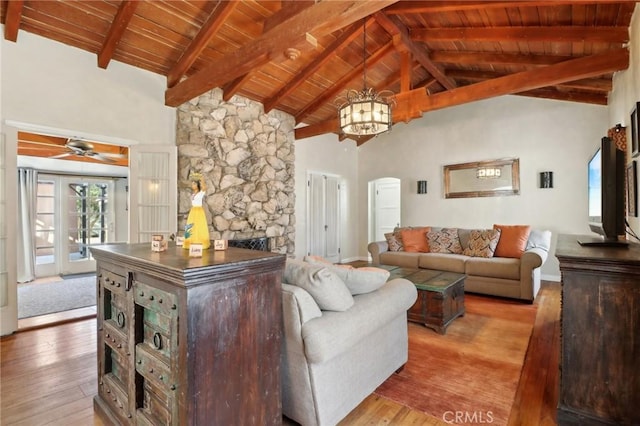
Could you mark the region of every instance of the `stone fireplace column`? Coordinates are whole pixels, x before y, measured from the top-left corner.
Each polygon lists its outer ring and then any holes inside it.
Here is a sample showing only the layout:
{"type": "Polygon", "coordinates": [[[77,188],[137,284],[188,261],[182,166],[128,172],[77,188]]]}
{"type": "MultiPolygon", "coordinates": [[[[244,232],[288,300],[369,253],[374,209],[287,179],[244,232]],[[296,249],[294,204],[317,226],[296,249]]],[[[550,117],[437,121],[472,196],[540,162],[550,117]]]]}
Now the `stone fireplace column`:
{"type": "Polygon", "coordinates": [[[240,239],[269,237],[272,251],[290,255],[294,255],[295,232],[294,153],[294,117],[282,112],[274,110],[265,115],[262,104],[236,95],[224,102],[221,89],[214,89],[180,106],[177,110],[178,178],[179,234],[183,231],[187,214],[191,206],[191,191],[188,177],[191,172],[203,173],[207,188],[204,206],[211,239],[240,239]]]}

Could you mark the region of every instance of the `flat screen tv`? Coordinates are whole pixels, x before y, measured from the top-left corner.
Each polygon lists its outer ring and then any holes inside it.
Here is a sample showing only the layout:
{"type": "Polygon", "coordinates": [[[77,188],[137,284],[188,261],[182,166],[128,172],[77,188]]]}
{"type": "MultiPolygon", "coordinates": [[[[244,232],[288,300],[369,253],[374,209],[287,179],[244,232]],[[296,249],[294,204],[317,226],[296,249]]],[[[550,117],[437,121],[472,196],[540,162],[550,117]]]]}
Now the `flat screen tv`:
{"type": "Polygon", "coordinates": [[[588,217],[590,230],[602,236],[597,238],[591,237],[582,237],[577,241],[582,245],[627,246],[627,242],[625,238],[625,201],[624,197],[625,189],[625,165],[624,152],[618,149],[613,141],[607,137],[603,137],[600,146],[588,163],[588,217]]]}

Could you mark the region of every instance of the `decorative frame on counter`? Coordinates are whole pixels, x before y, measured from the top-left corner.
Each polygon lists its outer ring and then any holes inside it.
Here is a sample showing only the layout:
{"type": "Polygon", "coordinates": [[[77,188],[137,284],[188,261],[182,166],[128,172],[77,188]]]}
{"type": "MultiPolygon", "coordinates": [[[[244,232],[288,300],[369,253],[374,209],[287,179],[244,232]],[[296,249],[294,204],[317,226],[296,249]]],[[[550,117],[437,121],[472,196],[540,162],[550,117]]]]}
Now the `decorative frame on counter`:
{"type": "Polygon", "coordinates": [[[463,198],[519,195],[520,191],[519,166],[519,159],[515,158],[500,159],[456,164],[444,166],[444,198],[463,198]],[[483,170],[491,170],[491,173],[482,173],[483,170]],[[499,170],[498,174],[493,172],[499,170]]]}

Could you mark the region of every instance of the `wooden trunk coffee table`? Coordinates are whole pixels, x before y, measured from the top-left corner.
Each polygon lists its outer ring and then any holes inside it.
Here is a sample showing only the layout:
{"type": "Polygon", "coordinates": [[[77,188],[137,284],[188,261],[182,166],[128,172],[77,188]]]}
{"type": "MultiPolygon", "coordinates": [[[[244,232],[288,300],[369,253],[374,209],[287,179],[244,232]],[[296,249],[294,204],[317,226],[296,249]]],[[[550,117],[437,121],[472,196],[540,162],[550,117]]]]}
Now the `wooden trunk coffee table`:
{"type": "Polygon", "coordinates": [[[464,282],[466,275],[452,272],[424,269],[405,268],[387,265],[378,265],[384,269],[389,270],[391,274],[389,279],[404,278],[414,283],[418,291],[418,297],[416,303],[407,311],[408,321],[419,322],[441,334],[445,334],[447,326],[456,318],[465,314],[464,298],[464,282]]]}

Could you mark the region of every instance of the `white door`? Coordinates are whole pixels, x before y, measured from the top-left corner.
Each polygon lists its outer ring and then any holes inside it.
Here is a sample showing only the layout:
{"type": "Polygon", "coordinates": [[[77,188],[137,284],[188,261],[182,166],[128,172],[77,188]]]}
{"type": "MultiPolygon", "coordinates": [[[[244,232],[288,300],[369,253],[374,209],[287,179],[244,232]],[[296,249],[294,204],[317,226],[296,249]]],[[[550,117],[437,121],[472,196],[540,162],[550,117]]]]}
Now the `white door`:
{"type": "Polygon", "coordinates": [[[167,239],[172,234],[176,234],[177,230],[177,147],[165,145],[137,145],[131,147],[130,152],[129,236],[129,243],[150,242],[153,234],[161,234],[167,239]]]}
{"type": "Polygon", "coordinates": [[[17,234],[17,136],[17,129],[9,126],[3,126],[0,136],[0,335],[7,335],[17,330],[17,265],[15,245],[17,234]]]}
{"type": "Polygon", "coordinates": [[[309,173],[308,178],[307,210],[308,222],[308,247],[307,254],[321,256],[334,263],[340,261],[340,198],[340,178],[336,176],[314,173],[309,173]]]}
{"type": "Polygon", "coordinates": [[[392,232],[395,227],[400,226],[401,210],[401,188],[399,179],[391,178],[386,178],[374,181],[374,241],[385,241],[384,233],[392,232]]]}

